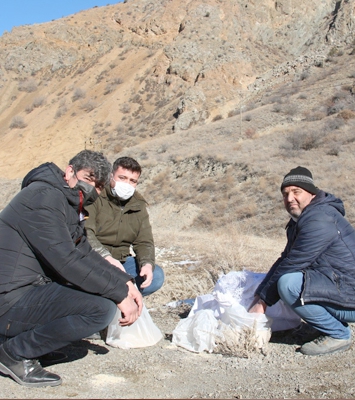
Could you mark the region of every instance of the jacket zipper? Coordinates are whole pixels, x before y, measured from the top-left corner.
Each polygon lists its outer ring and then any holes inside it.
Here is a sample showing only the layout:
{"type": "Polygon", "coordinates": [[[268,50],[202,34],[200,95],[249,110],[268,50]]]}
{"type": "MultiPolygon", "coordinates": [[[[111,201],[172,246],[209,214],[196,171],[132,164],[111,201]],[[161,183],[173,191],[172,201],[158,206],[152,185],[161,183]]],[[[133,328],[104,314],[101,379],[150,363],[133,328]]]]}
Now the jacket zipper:
{"type": "Polygon", "coordinates": [[[302,306],[304,305],[304,301],[303,296],[305,289],[306,282],[306,278],[305,271],[302,271],[303,275],[303,289],[300,296],[300,301],[302,306]]]}

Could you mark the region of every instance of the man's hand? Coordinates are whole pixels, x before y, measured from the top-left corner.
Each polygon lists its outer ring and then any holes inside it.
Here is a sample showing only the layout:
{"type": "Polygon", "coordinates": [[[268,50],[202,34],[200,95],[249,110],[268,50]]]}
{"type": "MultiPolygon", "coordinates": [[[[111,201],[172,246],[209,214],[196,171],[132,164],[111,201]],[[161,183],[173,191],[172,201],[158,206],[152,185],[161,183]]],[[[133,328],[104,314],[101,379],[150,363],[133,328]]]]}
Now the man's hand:
{"type": "Polygon", "coordinates": [[[126,298],[117,305],[121,312],[122,316],[119,321],[121,326],[127,326],[133,324],[138,318],[141,314],[142,309],[143,305],[142,295],[133,283],[130,281],[127,282],[128,290],[128,294],[126,298]]]}
{"type": "Polygon", "coordinates": [[[143,289],[147,287],[152,283],[153,277],[153,267],[152,265],[147,263],[141,267],[140,274],[141,277],[144,277],[144,281],[141,285],[140,287],[143,289]]]}
{"type": "Polygon", "coordinates": [[[113,265],[120,269],[124,272],[126,272],[123,266],[120,262],[120,261],[117,260],[111,256],[108,256],[104,258],[113,265]]]}
{"type": "Polygon", "coordinates": [[[255,296],[255,297],[250,307],[248,312],[251,313],[260,313],[265,314],[266,309],[267,307],[266,303],[262,300],[261,300],[259,296],[255,296]]]}

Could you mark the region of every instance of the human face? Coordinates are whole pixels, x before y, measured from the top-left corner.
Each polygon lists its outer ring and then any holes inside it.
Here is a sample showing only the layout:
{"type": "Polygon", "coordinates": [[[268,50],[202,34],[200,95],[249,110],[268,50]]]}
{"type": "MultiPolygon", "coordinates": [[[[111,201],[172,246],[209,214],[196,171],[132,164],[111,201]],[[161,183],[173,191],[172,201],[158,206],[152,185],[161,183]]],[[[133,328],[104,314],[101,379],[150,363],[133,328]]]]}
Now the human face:
{"type": "Polygon", "coordinates": [[[114,188],[115,186],[115,182],[119,182],[119,181],[127,183],[136,188],[140,175],[140,173],[129,170],[119,166],[115,172],[113,173],[111,181],[111,187],[114,188]]]}
{"type": "Polygon", "coordinates": [[[98,194],[100,194],[103,189],[103,186],[95,181],[95,179],[91,172],[89,170],[83,169],[76,172],[75,171],[72,166],[69,165],[66,169],[65,176],[64,178],[68,184],[69,188],[74,188],[78,182],[79,180],[87,183],[95,188],[98,194]]]}
{"type": "Polygon", "coordinates": [[[290,215],[295,218],[298,218],[301,214],[305,207],[309,205],[312,200],[316,195],[310,193],[299,187],[295,186],[289,186],[282,189],[282,191],[284,204],[285,208],[290,215]]]}

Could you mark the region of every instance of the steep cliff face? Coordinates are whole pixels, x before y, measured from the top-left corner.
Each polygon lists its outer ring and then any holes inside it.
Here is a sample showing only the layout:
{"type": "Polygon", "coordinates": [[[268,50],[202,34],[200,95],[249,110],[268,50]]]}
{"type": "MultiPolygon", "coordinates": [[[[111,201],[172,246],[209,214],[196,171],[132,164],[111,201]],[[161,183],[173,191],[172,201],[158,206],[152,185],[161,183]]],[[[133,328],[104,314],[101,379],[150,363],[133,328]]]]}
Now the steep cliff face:
{"type": "Polygon", "coordinates": [[[208,0],[202,2],[195,0],[130,0],[115,5],[91,9],[59,20],[37,25],[16,28],[0,37],[0,136],[2,140],[1,159],[11,154],[11,160],[0,168],[0,176],[9,177],[21,176],[26,170],[47,159],[63,163],[74,153],[85,146],[104,150],[112,155],[127,147],[185,130],[197,125],[205,125],[239,106],[241,99],[245,101],[266,88],[271,88],[281,79],[290,79],[324,59],[330,48],[348,45],[354,40],[354,1],[315,0],[309,1],[282,0],[278,1],[208,0]]]}

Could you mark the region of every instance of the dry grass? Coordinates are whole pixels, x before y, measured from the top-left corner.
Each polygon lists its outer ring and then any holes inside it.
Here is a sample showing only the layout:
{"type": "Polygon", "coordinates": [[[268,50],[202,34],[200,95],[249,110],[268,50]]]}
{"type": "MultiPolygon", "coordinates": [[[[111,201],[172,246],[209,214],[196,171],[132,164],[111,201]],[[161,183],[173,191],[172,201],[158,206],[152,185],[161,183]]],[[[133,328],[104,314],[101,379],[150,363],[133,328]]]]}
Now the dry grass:
{"type": "Polygon", "coordinates": [[[237,357],[242,358],[250,358],[253,354],[258,353],[261,351],[265,352],[266,345],[260,347],[260,345],[257,337],[258,333],[254,323],[254,326],[250,328],[246,328],[246,327],[241,330],[232,325],[227,326],[221,331],[221,335],[215,337],[215,342],[216,346],[213,352],[229,356],[237,357]]]}

